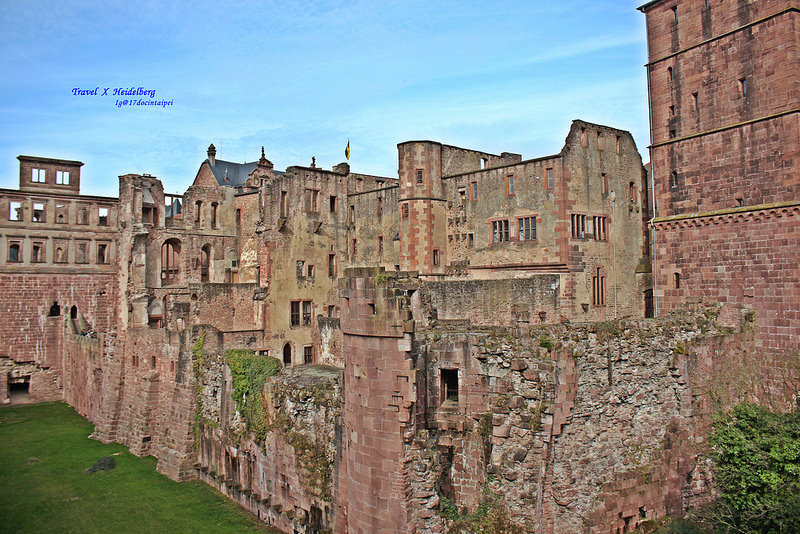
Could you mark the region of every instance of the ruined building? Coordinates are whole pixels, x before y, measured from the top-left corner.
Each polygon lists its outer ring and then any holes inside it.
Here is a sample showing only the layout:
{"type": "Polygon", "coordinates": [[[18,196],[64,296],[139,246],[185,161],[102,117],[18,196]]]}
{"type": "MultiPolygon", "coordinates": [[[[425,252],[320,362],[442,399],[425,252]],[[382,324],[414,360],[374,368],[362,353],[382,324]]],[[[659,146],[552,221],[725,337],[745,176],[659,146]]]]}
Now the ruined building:
{"type": "Polygon", "coordinates": [[[756,309],[759,319],[759,346],[769,350],[800,347],[800,277],[796,268],[800,259],[800,125],[800,71],[798,31],[800,16],[796,0],[655,0],[640,7],[647,17],[649,60],[647,67],[650,100],[651,156],[655,212],[652,229],[655,290],[659,314],[673,310],[688,299],[703,297],[718,302],[745,303],[756,309]]]}
{"type": "Polygon", "coordinates": [[[509,152],[497,155],[424,140],[398,144],[398,178],[357,174],[345,162],[325,170],[313,163],[277,171],[262,150],[258,160],[242,164],[219,159],[213,144],[184,195],[166,195],[158,178],[137,174],[120,175],[120,199],[79,196],[79,163],[20,156],[20,190],[0,190],[0,307],[5,315],[0,363],[0,402],[19,389],[40,400],[63,398],[95,424],[95,439],[124,443],[133,453],[158,457],[158,470],[177,480],[199,477],[283,532],[445,532],[454,509],[467,514],[485,506],[527,532],[631,532],[640,524],[708,501],[713,475],[703,448],[710,413],[754,390],[747,378],[786,374],[783,380],[760,380],[758,391],[784,400],[797,390],[788,369],[754,353],[796,346],[797,249],[797,91],[796,7],[779,2],[665,1],[647,3],[653,131],[651,184],[629,133],[574,120],[560,153],[528,160],[509,152]],[[732,75],[744,94],[719,96],[732,75]],[[703,62],[722,65],[703,79],[703,62]],[[668,317],[684,300],[694,307],[668,317]]]}

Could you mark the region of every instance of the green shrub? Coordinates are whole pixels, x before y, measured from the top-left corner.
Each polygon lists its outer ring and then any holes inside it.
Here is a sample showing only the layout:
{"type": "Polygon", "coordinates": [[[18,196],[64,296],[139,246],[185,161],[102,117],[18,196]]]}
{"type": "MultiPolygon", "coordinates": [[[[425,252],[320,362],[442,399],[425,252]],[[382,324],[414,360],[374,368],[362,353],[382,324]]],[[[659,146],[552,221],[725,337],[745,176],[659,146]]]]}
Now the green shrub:
{"type": "Polygon", "coordinates": [[[237,409],[243,417],[249,431],[253,433],[257,440],[263,440],[266,436],[268,428],[265,405],[262,390],[267,378],[275,376],[281,368],[281,361],[269,356],[255,354],[253,350],[247,349],[233,349],[225,351],[225,359],[231,371],[233,382],[233,398],[236,403],[237,409]]]}

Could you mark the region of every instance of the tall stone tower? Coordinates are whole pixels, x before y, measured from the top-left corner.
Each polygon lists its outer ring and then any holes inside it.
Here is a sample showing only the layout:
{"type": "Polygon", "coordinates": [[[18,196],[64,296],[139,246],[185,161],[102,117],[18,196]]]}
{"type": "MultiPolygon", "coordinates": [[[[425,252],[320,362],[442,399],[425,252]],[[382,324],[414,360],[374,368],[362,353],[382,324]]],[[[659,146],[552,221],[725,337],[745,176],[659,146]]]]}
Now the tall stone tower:
{"type": "Polygon", "coordinates": [[[800,48],[798,42],[799,10],[796,0],[654,0],[638,8],[646,14],[649,54],[647,67],[651,126],[650,151],[655,204],[653,241],[656,306],[661,315],[689,300],[699,298],[750,305],[758,311],[759,345],[767,349],[796,349],[800,344],[800,145],[800,48]]]}
{"type": "Polygon", "coordinates": [[[441,272],[445,263],[447,227],[446,201],[442,189],[442,144],[430,141],[409,141],[398,145],[399,164],[400,242],[402,247],[400,261],[402,270],[418,271],[422,274],[441,272]]]}

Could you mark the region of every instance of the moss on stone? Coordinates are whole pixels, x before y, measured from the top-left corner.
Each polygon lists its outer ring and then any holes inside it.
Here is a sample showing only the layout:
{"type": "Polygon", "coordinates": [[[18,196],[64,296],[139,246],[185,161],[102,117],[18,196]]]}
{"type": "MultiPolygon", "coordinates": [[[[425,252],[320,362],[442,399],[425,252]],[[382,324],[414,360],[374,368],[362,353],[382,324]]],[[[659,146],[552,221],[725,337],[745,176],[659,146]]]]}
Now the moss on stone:
{"type": "Polygon", "coordinates": [[[231,371],[233,382],[233,390],[232,395],[237,407],[245,422],[247,429],[253,434],[257,441],[263,441],[266,437],[268,426],[263,388],[265,383],[268,378],[276,375],[281,368],[281,363],[275,358],[269,356],[256,354],[250,349],[233,349],[225,351],[225,360],[231,371]]]}

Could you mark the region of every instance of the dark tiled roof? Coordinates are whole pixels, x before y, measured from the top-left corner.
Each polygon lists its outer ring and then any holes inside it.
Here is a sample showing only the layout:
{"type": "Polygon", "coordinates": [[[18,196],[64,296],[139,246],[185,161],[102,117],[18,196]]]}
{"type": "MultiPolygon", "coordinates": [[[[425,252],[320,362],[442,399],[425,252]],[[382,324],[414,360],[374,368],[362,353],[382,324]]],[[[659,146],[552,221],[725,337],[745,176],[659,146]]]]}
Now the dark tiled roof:
{"type": "MultiPolygon", "coordinates": [[[[220,186],[225,186],[236,187],[242,185],[247,179],[249,175],[257,166],[257,162],[243,163],[235,163],[222,160],[216,158],[214,166],[209,165],[215,178],[220,186]]],[[[207,158],[204,163],[209,163],[207,158]]]]}

